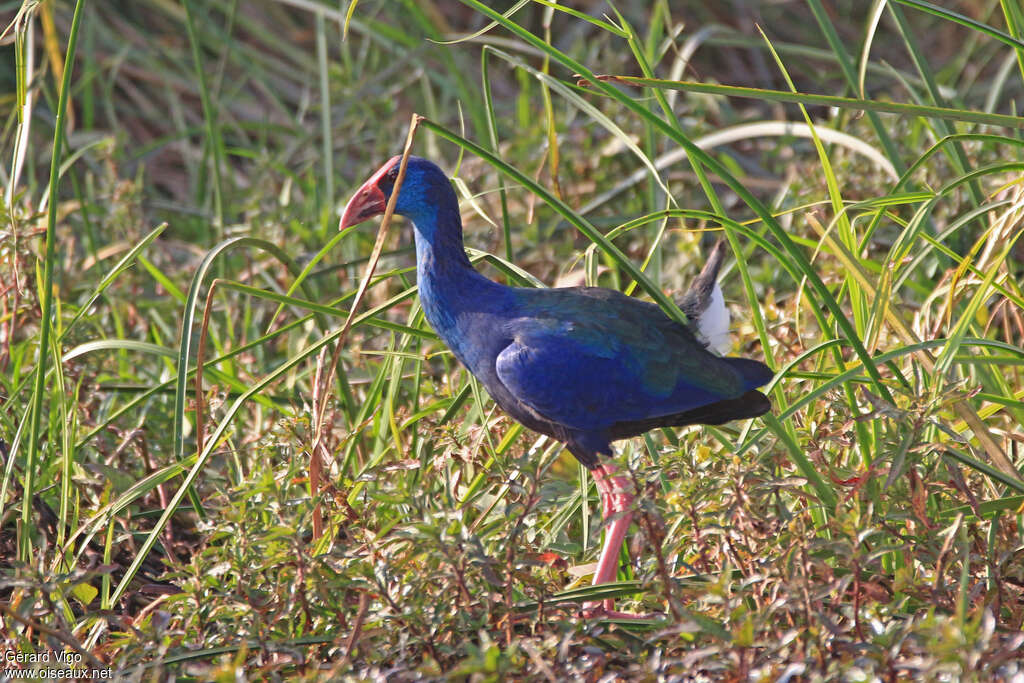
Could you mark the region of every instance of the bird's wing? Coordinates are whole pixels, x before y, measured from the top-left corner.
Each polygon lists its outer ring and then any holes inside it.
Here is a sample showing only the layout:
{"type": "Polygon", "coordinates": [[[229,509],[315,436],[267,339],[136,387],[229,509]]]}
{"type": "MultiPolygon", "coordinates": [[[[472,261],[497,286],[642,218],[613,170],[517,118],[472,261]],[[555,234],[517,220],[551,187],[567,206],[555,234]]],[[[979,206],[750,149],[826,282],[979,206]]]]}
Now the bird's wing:
{"type": "Polygon", "coordinates": [[[743,376],[731,363],[708,352],[688,329],[668,319],[657,307],[602,288],[572,288],[551,290],[532,290],[520,307],[519,316],[509,320],[506,332],[512,342],[496,357],[496,374],[517,401],[543,418],[576,430],[598,430],[624,420],[638,420],[676,413],[740,395],[747,387],[743,376]]]}

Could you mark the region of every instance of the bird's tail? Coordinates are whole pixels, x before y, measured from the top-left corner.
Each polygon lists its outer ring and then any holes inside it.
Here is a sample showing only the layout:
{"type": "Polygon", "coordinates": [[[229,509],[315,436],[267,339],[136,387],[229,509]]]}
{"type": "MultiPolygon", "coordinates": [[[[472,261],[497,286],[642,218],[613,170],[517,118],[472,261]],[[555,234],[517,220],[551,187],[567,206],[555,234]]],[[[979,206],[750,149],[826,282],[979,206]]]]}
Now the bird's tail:
{"type": "Polygon", "coordinates": [[[769,383],[774,376],[774,373],[768,366],[761,362],[753,359],[734,357],[722,358],[742,377],[745,390],[763,386],[769,383]]]}
{"type": "Polygon", "coordinates": [[[731,347],[731,339],[729,334],[730,316],[717,278],[726,253],[726,246],[724,240],[719,240],[713,248],[706,263],[687,291],[678,302],[681,309],[692,323],[697,336],[708,349],[720,355],[727,353],[731,347]]]}
{"type": "Polygon", "coordinates": [[[723,400],[678,413],[640,420],[615,423],[609,430],[609,436],[611,440],[631,437],[656,428],[665,427],[678,427],[696,424],[719,425],[733,420],[757,417],[771,410],[771,403],[765,395],[755,390],[750,390],[738,397],[723,400]]]}

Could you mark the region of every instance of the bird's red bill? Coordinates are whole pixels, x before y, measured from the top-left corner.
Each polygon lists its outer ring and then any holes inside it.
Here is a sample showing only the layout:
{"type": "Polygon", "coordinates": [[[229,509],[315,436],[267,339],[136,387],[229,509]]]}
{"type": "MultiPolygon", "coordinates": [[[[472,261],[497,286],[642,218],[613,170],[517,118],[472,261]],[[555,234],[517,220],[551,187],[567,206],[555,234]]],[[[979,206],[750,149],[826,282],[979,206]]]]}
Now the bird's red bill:
{"type": "Polygon", "coordinates": [[[343,212],[339,229],[344,229],[385,212],[387,199],[379,185],[382,178],[401,157],[395,157],[379,169],[364,183],[347,204],[343,212]]]}

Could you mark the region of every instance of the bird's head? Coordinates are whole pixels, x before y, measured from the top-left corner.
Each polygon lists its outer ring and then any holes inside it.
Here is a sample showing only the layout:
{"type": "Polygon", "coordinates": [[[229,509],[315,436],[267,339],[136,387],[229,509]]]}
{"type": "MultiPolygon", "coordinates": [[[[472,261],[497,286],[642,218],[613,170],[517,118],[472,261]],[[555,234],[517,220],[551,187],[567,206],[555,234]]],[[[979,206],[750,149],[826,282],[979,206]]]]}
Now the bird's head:
{"type": "MultiPolygon", "coordinates": [[[[436,207],[440,200],[450,195],[454,201],[454,194],[447,176],[437,165],[421,157],[410,156],[394,212],[417,222],[417,218],[436,207]]],[[[343,229],[384,213],[395,186],[399,170],[401,157],[396,155],[378,169],[359,189],[345,207],[339,228],[343,229]]]]}

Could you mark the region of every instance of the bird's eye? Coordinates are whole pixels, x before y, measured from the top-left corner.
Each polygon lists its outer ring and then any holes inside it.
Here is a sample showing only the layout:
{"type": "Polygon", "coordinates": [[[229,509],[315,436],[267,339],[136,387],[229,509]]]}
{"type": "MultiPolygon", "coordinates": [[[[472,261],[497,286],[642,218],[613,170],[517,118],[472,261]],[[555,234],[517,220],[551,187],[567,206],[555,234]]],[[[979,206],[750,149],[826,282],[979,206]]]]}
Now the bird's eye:
{"type": "Polygon", "coordinates": [[[389,196],[392,191],[398,174],[398,165],[396,164],[383,175],[378,182],[378,188],[389,196]]]}
{"type": "Polygon", "coordinates": [[[397,164],[382,177],[380,185],[382,190],[389,194],[391,193],[398,175],[398,166],[397,164]]]}

